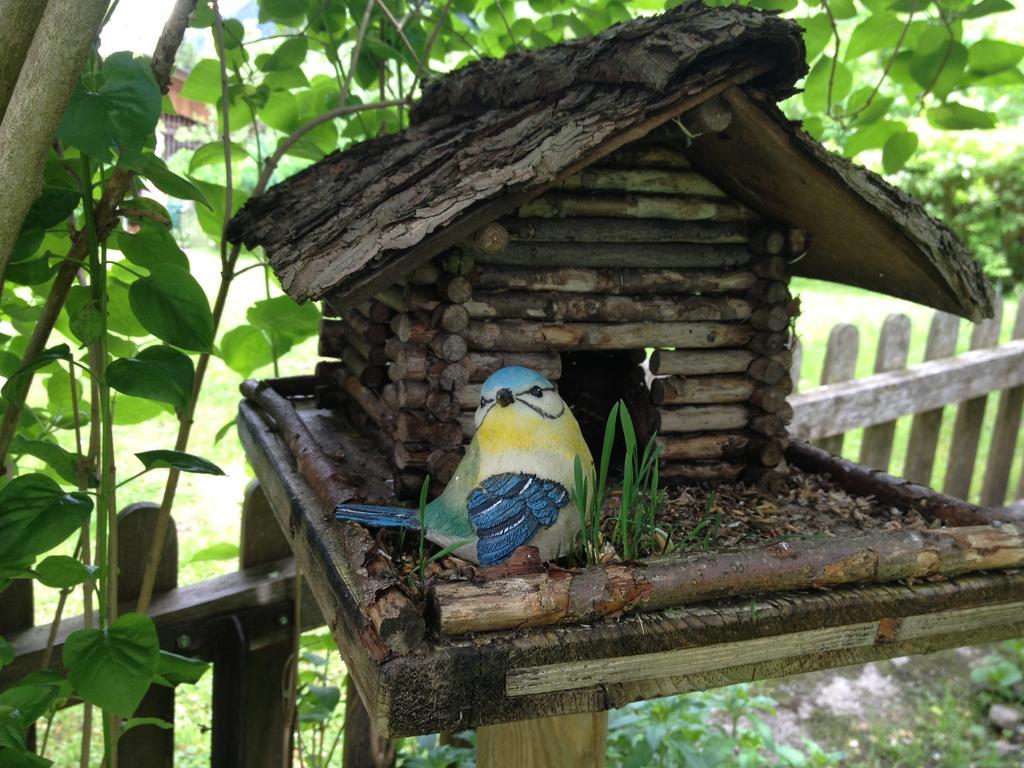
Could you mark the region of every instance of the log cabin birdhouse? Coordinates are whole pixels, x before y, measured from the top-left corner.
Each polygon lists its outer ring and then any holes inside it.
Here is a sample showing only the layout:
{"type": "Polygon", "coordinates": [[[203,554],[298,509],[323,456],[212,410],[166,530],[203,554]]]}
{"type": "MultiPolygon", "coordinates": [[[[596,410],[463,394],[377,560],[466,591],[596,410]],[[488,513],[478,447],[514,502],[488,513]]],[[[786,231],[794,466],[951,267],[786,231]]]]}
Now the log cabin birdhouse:
{"type": "Polygon", "coordinates": [[[790,275],[802,275],[871,289],[977,319],[990,311],[991,292],[978,266],[951,231],[878,176],[831,153],[786,119],[776,105],[806,70],[799,26],[771,14],[689,4],[657,17],[635,20],[593,37],[534,52],[477,62],[426,85],[406,130],[336,152],[249,202],[232,223],[228,235],[250,247],[263,246],[286,292],[298,301],[323,300],[325,315],[320,337],[322,397],[326,403],[345,388],[379,426],[392,454],[398,495],[415,496],[426,473],[445,483],[470,438],[482,381],[499,366],[524,365],[547,375],[573,409],[596,456],[608,409],[622,397],[642,434],[659,434],[665,482],[772,480],[789,417],[791,322],[799,307],[789,292],[790,275]]]}
{"type": "Polygon", "coordinates": [[[1018,525],[980,508],[793,442],[786,456],[814,486],[809,507],[827,513],[827,499],[844,494],[874,497],[884,514],[909,514],[918,526],[848,536],[827,522],[815,534],[745,550],[683,551],[637,562],[441,579],[425,599],[402,574],[400,546],[389,553],[359,525],[337,522],[330,511],[339,501],[389,503],[416,495],[426,474],[445,482],[469,440],[483,380],[500,366],[523,365],[547,375],[574,412],[595,455],[609,408],[624,399],[640,432],[659,436],[663,480],[675,484],[755,482],[723,488],[779,497],[791,382],[792,275],[802,275],[878,291],[977,320],[992,313],[993,293],[976,263],[949,229],[884,179],[826,150],[777,108],[807,70],[799,25],[743,6],[712,9],[690,2],[660,16],[630,21],[592,38],[476,63],[426,85],[405,130],[337,151],[249,202],[229,225],[229,239],[263,247],[287,294],[324,303],[317,376],[245,384],[238,426],[247,454],[294,549],[360,692],[381,734],[408,735],[615,707],[633,700],[1017,635],[1024,631],[1019,570],[1024,544],[1018,525]],[[897,580],[933,578],[909,588],[897,580]]]}

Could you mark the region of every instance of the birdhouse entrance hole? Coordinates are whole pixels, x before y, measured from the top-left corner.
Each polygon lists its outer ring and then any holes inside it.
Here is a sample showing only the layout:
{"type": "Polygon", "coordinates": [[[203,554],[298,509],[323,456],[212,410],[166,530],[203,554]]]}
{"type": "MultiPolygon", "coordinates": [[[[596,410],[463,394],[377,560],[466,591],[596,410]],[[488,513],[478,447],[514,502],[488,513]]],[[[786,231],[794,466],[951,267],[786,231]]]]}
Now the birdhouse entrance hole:
{"type": "MultiPolygon", "coordinates": [[[[557,385],[561,396],[569,406],[579,423],[582,434],[595,460],[600,460],[607,418],[611,410],[620,399],[626,402],[636,427],[638,439],[643,443],[649,438],[650,408],[645,398],[638,398],[636,390],[642,386],[642,369],[636,364],[637,352],[630,350],[616,351],[595,351],[565,352],[561,353],[562,373],[557,385]]],[[[621,429],[617,427],[611,462],[612,471],[621,467],[626,451],[621,429]]]]}

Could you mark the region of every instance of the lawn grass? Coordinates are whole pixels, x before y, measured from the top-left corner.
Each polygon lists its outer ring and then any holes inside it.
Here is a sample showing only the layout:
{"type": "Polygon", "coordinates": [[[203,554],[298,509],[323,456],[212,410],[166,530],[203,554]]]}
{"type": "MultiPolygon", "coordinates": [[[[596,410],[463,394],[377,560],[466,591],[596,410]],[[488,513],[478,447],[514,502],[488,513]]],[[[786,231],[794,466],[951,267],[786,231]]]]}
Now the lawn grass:
{"type": "MultiPolygon", "coordinates": [[[[219,464],[226,476],[184,475],[178,491],[174,515],[179,541],[179,585],[191,584],[237,569],[236,559],[193,562],[194,554],[216,543],[238,544],[241,505],[245,485],[253,478],[234,430],[218,442],[215,434],[233,418],[239,401],[239,376],[214,357],[211,363],[196,415],[190,450],[219,464]]],[[[833,325],[846,321],[861,330],[857,376],[871,374],[880,329],[887,315],[901,311],[911,319],[910,365],[921,360],[932,311],[914,304],[842,286],[800,279],[794,281],[794,291],[802,301],[802,313],[795,327],[803,348],[799,390],[811,389],[819,379],[828,335],[833,325]]],[[[187,768],[209,764],[210,674],[198,686],[182,689],[177,698],[176,729],[177,765],[187,768]]],[[[127,457],[138,451],[172,447],[178,424],[169,414],[136,426],[116,429],[119,456],[127,457]]],[[[54,723],[48,755],[60,766],[75,763],[81,722],[80,706],[60,712],[54,723]]],[[[262,271],[254,269],[240,276],[232,289],[221,333],[243,323],[248,306],[265,297],[262,271]]],[[[160,501],[165,473],[152,472],[119,491],[119,507],[138,501],[160,501]]],[[[315,338],[293,349],[280,363],[278,375],[310,373],[317,359],[315,338]]],[[[217,285],[219,263],[213,253],[197,248],[192,257],[193,270],[204,287],[217,285]]],[[[942,429],[935,478],[943,478],[950,445],[955,408],[947,408],[942,429]]],[[[37,585],[36,622],[47,622],[52,616],[57,594],[37,585]]],[[[898,473],[904,463],[910,418],[903,418],[897,427],[893,466],[898,473]]],[[[980,468],[987,457],[997,397],[990,397],[979,455],[980,468]]],[[[1018,305],[1015,299],[1006,303],[1000,340],[1008,339],[1018,305]]],[[[843,454],[855,459],[859,455],[860,431],[847,435],[843,454]]],[[[971,326],[962,321],[957,350],[966,350],[971,326]]],[[[77,595],[69,601],[67,616],[81,611],[77,595]]],[[[971,495],[976,498],[982,479],[982,471],[976,473],[971,495]]],[[[275,374],[269,365],[254,374],[257,379],[275,374]]],[[[1016,488],[1020,460],[1015,462],[1010,488],[1016,488]]]]}

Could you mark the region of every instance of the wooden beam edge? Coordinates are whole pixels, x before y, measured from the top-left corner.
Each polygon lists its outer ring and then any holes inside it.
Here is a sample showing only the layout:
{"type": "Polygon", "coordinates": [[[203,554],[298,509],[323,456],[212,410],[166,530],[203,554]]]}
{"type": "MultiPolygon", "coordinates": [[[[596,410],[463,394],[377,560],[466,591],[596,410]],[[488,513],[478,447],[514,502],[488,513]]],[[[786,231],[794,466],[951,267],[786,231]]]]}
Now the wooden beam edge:
{"type": "MultiPolygon", "coordinates": [[[[294,537],[293,527],[304,531],[301,520],[305,506],[316,509],[315,495],[309,487],[302,488],[303,481],[297,476],[287,486],[279,469],[287,468],[290,455],[254,405],[244,400],[239,404],[238,432],[247,457],[267,495],[275,515],[289,539],[294,537]],[[287,509],[281,499],[286,499],[287,509]]],[[[371,717],[377,721],[380,710],[377,705],[380,688],[381,665],[367,652],[361,638],[372,626],[370,619],[360,611],[358,602],[339,578],[330,587],[313,579],[306,579],[334,638],[347,669],[353,678],[371,717]]],[[[303,556],[298,560],[303,572],[308,573],[311,565],[303,556]]],[[[386,733],[386,723],[378,723],[382,731],[386,733]]],[[[317,568],[326,571],[325,564],[319,563],[317,568]]]]}
{"type": "Polygon", "coordinates": [[[703,647],[684,648],[672,651],[606,659],[568,662],[510,669],[506,677],[506,694],[511,697],[650,680],[673,676],[687,676],[700,673],[710,673],[748,664],[756,664],[829,652],[895,644],[902,649],[913,647],[915,641],[925,641],[938,636],[957,637],[969,644],[974,635],[992,627],[1007,626],[1024,628],[1024,601],[1014,602],[920,614],[763,637],[703,647]]]}

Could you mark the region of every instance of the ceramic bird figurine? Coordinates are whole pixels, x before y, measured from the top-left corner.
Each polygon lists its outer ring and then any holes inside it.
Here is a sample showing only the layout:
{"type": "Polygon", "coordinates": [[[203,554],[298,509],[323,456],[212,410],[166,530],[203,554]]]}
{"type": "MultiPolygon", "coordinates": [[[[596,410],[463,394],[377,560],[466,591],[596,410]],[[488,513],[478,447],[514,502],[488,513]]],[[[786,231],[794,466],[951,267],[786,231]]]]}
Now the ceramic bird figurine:
{"type": "MultiPolygon", "coordinates": [[[[483,385],[480,405],[475,415],[476,434],[443,493],[425,507],[426,538],[444,547],[462,541],[469,542],[453,550],[458,557],[487,566],[504,562],[516,548],[528,544],[539,548],[541,559],[551,560],[570,551],[579,529],[579,513],[571,500],[576,456],[580,456],[585,478],[593,475],[593,461],[577,421],[550,381],[535,371],[521,367],[507,367],[494,372],[483,385]]],[[[337,518],[373,526],[419,528],[419,510],[356,504],[339,504],[335,511],[337,518]]]]}

